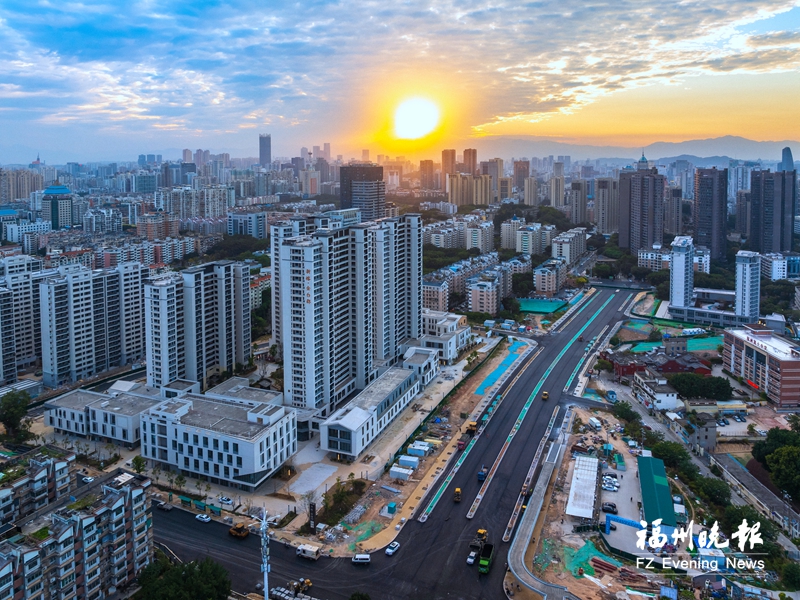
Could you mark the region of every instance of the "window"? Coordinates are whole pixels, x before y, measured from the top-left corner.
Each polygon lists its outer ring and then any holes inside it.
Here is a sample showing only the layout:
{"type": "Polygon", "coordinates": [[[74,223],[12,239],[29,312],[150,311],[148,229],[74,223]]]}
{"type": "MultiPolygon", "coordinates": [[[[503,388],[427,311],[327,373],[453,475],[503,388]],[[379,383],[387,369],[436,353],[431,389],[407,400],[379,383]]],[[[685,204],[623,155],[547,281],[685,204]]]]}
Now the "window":
{"type": "Polygon", "coordinates": [[[238,443],[233,443],[233,452],[234,454],[238,454],[239,450],[239,446],[238,443]]]}
{"type": "Polygon", "coordinates": [[[223,441],[223,450],[224,452],[228,452],[229,450],[229,442],[227,441],[223,441]]]}

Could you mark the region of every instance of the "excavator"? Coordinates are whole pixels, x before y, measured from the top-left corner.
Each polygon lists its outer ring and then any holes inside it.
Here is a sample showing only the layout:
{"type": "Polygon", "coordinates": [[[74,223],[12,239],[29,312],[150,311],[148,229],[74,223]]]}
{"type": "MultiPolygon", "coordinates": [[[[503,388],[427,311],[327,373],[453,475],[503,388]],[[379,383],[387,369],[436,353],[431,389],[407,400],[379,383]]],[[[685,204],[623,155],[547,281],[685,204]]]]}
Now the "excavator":
{"type": "Polygon", "coordinates": [[[291,581],[286,584],[286,586],[289,590],[294,592],[296,594],[300,593],[304,593],[311,589],[312,585],[313,585],[310,579],[304,579],[302,578],[296,581],[291,581]]]}

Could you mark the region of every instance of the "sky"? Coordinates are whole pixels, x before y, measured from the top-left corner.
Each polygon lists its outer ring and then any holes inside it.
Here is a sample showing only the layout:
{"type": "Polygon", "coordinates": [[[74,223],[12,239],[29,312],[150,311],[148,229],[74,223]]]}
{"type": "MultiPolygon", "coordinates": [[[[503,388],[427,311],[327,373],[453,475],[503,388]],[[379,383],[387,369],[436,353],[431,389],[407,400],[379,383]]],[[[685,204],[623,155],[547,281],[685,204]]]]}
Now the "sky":
{"type": "Polygon", "coordinates": [[[436,156],[442,147],[478,147],[486,136],[532,136],[593,145],[632,146],[734,135],[756,140],[800,140],[800,0],[538,0],[394,0],[313,0],[153,1],[4,0],[0,4],[0,163],[28,163],[39,153],[48,163],[133,160],[142,152],[178,159],[182,148],[229,152],[234,156],[257,156],[258,133],[272,133],[273,156],[297,156],[301,148],[331,142],[333,155],[361,156],[360,150],[413,157],[436,156]],[[434,131],[417,140],[398,139],[393,125],[396,108],[408,98],[423,98],[437,105],[440,119],[434,131]]]}

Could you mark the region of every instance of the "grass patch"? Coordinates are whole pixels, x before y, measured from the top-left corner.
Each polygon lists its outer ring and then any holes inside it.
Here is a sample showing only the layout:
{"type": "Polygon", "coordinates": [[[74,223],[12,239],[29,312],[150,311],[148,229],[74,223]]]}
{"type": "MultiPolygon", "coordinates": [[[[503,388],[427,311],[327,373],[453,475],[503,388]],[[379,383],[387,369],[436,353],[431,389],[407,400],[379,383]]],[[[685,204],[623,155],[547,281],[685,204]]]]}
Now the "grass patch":
{"type": "Polygon", "coordinates": [[[49,535],[49,527],[45,526],[31,534],[31,537],[39,541],[46,539],[49,535]]]}
{"type": "Polygon", "coordinates": [[[284,516],[277,525],[276,528],[284,528],[290,523],[297,517],[297,512],[291,511],[284,516]]]}
{"type": "Polygon", "coordinates": [[[90,494],[67,506],[67,508],[71,510],[82,510],[92,505],[98,498],[94,495],[90,494]]]}

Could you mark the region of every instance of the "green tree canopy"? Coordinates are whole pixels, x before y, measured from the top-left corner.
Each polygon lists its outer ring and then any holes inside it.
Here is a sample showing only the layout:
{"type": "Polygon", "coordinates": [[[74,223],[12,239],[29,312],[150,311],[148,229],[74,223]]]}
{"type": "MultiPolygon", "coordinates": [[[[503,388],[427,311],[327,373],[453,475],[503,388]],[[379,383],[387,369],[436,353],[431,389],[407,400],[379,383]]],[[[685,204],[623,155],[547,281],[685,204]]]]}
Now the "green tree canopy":
{"type": "Polygon", "coordinates": [[[231,582],[227,572],[222,566],[208,558],[200,562],[194,561],[179,565],[171,565],[162,560],[147,566],[138,579],[142,589],[137,593],[137,598],[152,600],[227,600],[231,590],[231,582]]]}
{"type": "Polygon", "coordinates": [[[137,474],[141,474],[145,470],[146,466],[146,460],[140,455],[136,455],[132,460],[132,468],[137,474]]]}
{"type": "Polygon", "coordinates": [[[788,492],[793,498],[800,497],[800,447],[796,446],[785,446],[777,449],[767,457],[767,463],[771,473],[771,478],[774,484],[782,490],[788,492]]]}
{"type": "Polygon", "coordinates": [[[790,446],[800,446],[800,433],[793,431],[777,428],[773,428],[768,431],[766,438],[757,442],[753,445],[752,454],[754,458],[766,468],[769,470],[768,457],[781,447],[790,446]]]}
{"type": "Polygon", "coordinates": [[[616,417],[627,422],[634,421],[639,421],[641,418],[638,412],[634,410],[629,402],[625,401],[620,401],[613,405],[612,410],[612,414],[616,417]]]}
{"type": "Polygon", "coordinates": [[[30,397],[28,393],[24,391],[13,391],[3,395],[0,399],[0,422],[4,425],[8,437],[16,441],[24,441],[29,435],[29,424],[26,419],[27,412],[30,401],[30,397]]]}
{"type": "Polygon", "coordinates": [[[728,380],[723,377],[706,377],[693,373],[680,373],[670,377],[669,382],[682,397],[687,398],[705,398],[720,401],[724,401],[730,399],[732,394],[732,388],[728,380]]]}
{"type": "Polygon", "coordinates": [[[721,506],[726,506],[730,501],[730,497],[731,493],[729,485],[720,479],[709,477],[701,477],[699,483],[699,488],[702,496],[712,503],[721,506]]]}

